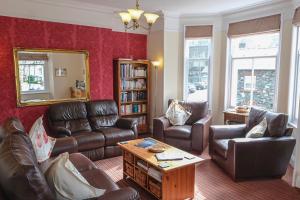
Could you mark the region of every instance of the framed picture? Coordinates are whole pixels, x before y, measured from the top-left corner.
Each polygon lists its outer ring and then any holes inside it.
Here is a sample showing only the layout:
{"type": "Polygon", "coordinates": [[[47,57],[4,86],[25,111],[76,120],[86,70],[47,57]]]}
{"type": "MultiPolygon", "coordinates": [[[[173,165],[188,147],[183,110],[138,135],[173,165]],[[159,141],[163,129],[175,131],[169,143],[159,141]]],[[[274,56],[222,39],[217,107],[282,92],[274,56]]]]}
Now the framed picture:
{"type": "Polygon", "coordinates": [[[67,69],[65,68],[60,68],[62,67],[58,68],[55,68],[55,76],[58,77],[66,77],[67,75],[67,69]]]}

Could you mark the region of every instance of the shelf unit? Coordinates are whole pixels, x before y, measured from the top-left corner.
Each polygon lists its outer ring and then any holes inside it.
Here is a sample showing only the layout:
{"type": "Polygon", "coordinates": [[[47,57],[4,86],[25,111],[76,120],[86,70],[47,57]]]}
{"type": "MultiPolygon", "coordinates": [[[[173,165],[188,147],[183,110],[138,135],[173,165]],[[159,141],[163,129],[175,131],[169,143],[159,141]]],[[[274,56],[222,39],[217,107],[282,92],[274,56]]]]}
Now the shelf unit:
{"type": "Polygon", "coordinates": [[[135,118],[139,121],[138,130],[139,134],[149,133],[150,107],[150,82],[151,78],[150,67],[150,62],[147,60],[134,60],[118,59],[114,61],[114,97],[117,103],[120,116],[125,117],[131,118],[135,118]]]}
{"type": "Polygon", "coordinates": [[[157,180],[157,179],[148,174],[149,167],[150,168],[152,168],[159,172],[160,170],[157,168],[153,166],[127,151],[123,151],[123,178],[125,179],[128,177],[135,181],[136,183],[156,197],[158,199],[162,199],[162,182],[157,180]],[[136,163],[139,162],[144,162],[146,169],[145,169],[141,167],[136,163]]]}

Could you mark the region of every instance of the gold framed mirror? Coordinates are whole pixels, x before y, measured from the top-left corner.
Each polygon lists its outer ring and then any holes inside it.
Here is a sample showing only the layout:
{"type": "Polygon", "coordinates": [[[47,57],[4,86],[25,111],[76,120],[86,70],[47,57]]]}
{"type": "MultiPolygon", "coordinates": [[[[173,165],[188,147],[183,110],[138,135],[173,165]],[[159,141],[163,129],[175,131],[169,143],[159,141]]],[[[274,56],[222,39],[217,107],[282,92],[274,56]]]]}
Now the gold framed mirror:
{"type": "Polygon", "coordinates": [[[90,83],[89,60],[89,56],[88,51],[82,50],[43,49],[36,49],[14,48],[15,79],[16,83],[17,105],[19,107],[43,105],[47,105],[60,102],[79,101],[86,101],[90,99],[90,83]]]}

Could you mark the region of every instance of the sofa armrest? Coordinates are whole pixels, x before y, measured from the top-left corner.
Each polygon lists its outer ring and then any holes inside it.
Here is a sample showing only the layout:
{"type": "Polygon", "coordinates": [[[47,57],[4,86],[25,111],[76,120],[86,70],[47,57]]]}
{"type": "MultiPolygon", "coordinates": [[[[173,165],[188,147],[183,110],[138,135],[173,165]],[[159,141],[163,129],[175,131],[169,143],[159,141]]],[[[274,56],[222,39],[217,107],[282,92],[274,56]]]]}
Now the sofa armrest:
{"type": "Polygon", "coordinates": [[[192,149],[197,151],[202,152],[206,147],[208,143],[209,137],[209,128],[211,124],[212,120],[212,116],[211,115],[207,115],[207,116],[199,120],[192,125],[192,131],[191,129],[192,139],[192,149]]]}
{"type": "Polygon", "coordinates": [[[241,124],[243,125],[215,125],[210,127],[210,138],[213,139],[227,139],[243,137],[245,136],[245,132],[246,124],[241,124]]]}
{"type": "Polygon", "coordinates": [[[125,187],[127,188],[121,188],[121,189],[109,192],[103,195],[96,199],[99,200],[140,200],[140,198],[139,193],[135,190],[129,187],[125,187]]]}
{"type": "Polygon", "coordinates": [[[137,128],[138,123],[136,119],[130,118],[119,118],[117,122],[116,123],[116,127],[123,129],[130,129],[134,132],[136,139],[138,135],[137,128]]]}
{"type": "Polygon", "coordinates": [[[234,177],[237,179],[251,177],[271,176],[276,177],[280,177],[284,175],[288,166],[296,141],[293,137],[281,137],[277,138],[271,137],[265,137],[261,138],[241,138],[233,139],[229,140],[228,147],[228,159],[232,162],[234,167],[233,170],[234,177]]]}
{"type": "Polygon", "coordinates": [[[164,116],[161,117],[157,118],[154,118],[153,121],[153,137],[162,141],[164,140],[164,129],[165,131],[168,127],[172,126],[171,125],[168,119],[164,116]]]}
{"type": "Polygon", "coordinates": [[[51,157],[56,156],[62,153],[67,152],[71,154],[72,153],[78,152],[78,145],[76,139],[72,137],[66,137],[62,138],[57,138],[53,149],[51,155],[51,157]]]}
{"type": "Polygon", "coordinates": [[[48,135],[58,138],[68,137],[71,136],[71,131],[69,129],[62,127],[57,127],[51,126],[50,129],[50,134],[48,135]]]}

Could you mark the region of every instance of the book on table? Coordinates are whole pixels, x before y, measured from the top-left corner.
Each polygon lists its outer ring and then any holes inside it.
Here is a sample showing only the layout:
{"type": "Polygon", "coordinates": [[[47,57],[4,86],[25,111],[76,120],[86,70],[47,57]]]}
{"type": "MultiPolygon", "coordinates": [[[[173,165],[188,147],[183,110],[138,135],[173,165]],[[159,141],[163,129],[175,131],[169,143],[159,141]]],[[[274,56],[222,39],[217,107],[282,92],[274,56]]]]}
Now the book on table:
{"type": "Polygon", "coordinates": [[[177,160],[181,160],[185,157],[184,156],[178,153],[162,152],[164,153],[159,153],[155,154],[156,159],[159,161],[166,161],[177,160]]]}

